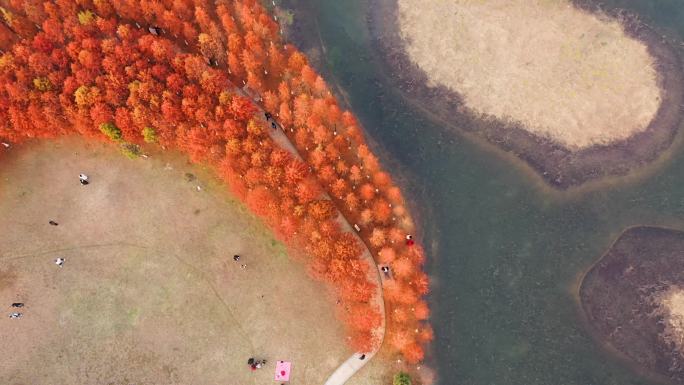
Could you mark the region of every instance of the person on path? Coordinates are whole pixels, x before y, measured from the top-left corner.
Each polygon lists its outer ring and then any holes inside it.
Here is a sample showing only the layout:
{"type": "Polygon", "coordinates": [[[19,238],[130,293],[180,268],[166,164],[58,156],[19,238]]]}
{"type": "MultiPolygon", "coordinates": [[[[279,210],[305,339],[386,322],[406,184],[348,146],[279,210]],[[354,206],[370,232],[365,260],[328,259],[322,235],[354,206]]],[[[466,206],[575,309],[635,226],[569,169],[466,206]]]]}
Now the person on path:
{"type": "Polygon", "coordinates": [[[81,184],[82,185],[88,185],[89,183],[88,179],[89,179],[87,175],[81,173],[80,175],[79,173],[79,181],[81,184]]]}
{"type": "Polygon", "coordinates": [[[60,257],[60,258],[55,259],[54,263],[60,267],[60,268],[64,266],[63,265],[65,261],[65,259],[60,257]]]}
{"type": "Polygon", "coordinates": [[[22,317],[23,314],[21,313],[15,312],[10,314],[9,318],[13,319],[17,319],[22,317]]]}
{"type": "Polygon", "coordinates": [[[154,26],[150,26],[148,29],[149,33],[155,36],[159,36],[163,31],[160,27],[154,26]]]}
{"type": "Polygon", "coordinates": [[[53,226],[58,226],[58,223],[57,222],[53,220],[49,220],[49,224],[53,226]]]}

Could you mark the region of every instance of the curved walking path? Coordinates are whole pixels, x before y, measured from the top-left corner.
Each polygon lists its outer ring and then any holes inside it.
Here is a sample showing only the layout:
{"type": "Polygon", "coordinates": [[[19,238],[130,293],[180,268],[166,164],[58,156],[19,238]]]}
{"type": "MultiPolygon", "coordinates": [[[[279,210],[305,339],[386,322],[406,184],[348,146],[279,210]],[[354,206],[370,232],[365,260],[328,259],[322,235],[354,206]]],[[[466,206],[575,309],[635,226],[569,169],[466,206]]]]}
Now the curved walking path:
{"type": "MultiPolygon", "coordinates": [[[[342,385],[354,374],[364,366],[379,350],[383,343],[386,326],[386,315],[382,290],[382,279],[377,265],[368,247],[338,209],[338,216],[337,220],[342,230],[352,233],[364,248],[364,252],[361,258],[365,259],[369,266],[368,279],[376,285],[376,293],[372,300],[379,310],[381,315],[381,325],[373,331],[377,341],[373,351],[363,353],[355,353],[338,367],[328,379],[324,385],[342,385]],[[364,360],[359,358],[364,355],[364,360]]],[[[233,77],[224,64],[220,64],[216,67],[224,70],[228,75],[228,82],[239,94],[253,101],[258,108],[261,120],[266,120],[261,96],[250,90],[245,86],[239,88],[231,78],[233,77]]],[[[268,130],[270,136],[276,143],[302,161],[306,163],[290,140],[285,134],[282,125],[272,118],[270,119],[277,123],[278,129],[268,130]]],[[[175,42],[178,49],[183,50],[184,48],[191,52],[203,56],[196,45],[189,46],[181,39],[175,36],[166,35],[165,37],[175,42]]],[[[131,19],[127,21],[141,28],[140,24],[131,19]]],[[[326,192],[322,198],[332,200],[326,192]]],[[[216,18],[212,8],[211,14],[216,18]]],[[[122,16],[121,21],[126,21],[122,16]]]]}
{"type": "Polygon", "coordinates": [[[375,352],[365,354],[365,358],[361,360],[362,354],[356,353],[340,365],[327,380],[324,385],[339,385],[343,384],[365,365],[375,354],[375,352]]]}
{"type": "MultiPolygon", "coordinates": [[[[381,315],[381,325],[373,331],[377,341],[374,350],[370,352],[355,353],[345,361],[333,372],[324,385],[342,385],[357,372],[370,361],[379,350],[382,345],[384,338],[386,326],[386,315],[382,290],[382,280],[379,269],[371,253],[366,244],[359,236],[352,226],[338,209],[338,214],[337,221],[340,225],[342,230],[351,233],[363,245],[364,251],[362,257],[368,264],[369,268],[368,275],[368,279],[376,285],[376,293],[372,300],[378,308],[381,315]]],[[[295,147],[283,131],[283,126],[278,123],[274,118],[270,119],[277,123],[278,129],[269,130],[269,136],[279,145],[291,153],[300,160],[304,161],[295,147]]],[[[252,94],[246,87],[237,91],[241,94],[253,100],[258,107],[261,114],[261,119],[265,120],[265,111],[261,105],[261,98],[252,94]]],[[[331,200],[330,196],[326,192],[323,198],[331,200]]]]}

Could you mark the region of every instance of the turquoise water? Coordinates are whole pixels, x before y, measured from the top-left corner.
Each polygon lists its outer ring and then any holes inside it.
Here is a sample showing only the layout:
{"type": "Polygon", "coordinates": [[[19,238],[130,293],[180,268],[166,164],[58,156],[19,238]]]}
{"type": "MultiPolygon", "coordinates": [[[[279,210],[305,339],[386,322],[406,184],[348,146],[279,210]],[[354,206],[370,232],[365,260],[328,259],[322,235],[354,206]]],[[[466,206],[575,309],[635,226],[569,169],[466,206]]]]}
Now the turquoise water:
{"type": "MultiPolygon", "coordinates": [[[[321,0],[313,2],[321,38],[326,47],[325,64],[359,117],[385,163],[395,174],[404,176],[403,184],[413,198],[430,254],[428,270],[434,281],[431,303],[436,337],[431,358],[438,369],[440,384],[601,385],[648,384],[647,380],[630,370],[627,364],[613,357],[595,342],[584,327],[575,297],[578,276],[588,268],[626,227],[640,224],[661,225],[684,230],[684,155],[678,146],[654,171],[628,182],[614,183],[583,192],[561,193],[544,188],[540,181],[516,161],[475,143],[459,134],[432,122],[407,104],[379,74],[382,70],[370,44],[364,15],[364,0],[321,0]]],[[[645,19],[664,28],[673,36],[684,37],[684,1],[616,1],[611,2],[641,12],[645,19]]]]}

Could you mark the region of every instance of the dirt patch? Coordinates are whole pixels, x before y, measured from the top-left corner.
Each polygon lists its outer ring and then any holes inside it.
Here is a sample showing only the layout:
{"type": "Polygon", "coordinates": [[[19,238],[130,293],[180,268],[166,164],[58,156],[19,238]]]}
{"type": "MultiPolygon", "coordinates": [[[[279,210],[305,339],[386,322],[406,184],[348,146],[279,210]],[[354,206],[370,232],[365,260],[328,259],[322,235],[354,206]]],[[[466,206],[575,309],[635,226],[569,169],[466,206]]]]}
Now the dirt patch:
{"type": "MultiPolygon", "coordinates": [[[[660,90],[660,104],[649,124],[642,131],[630,130],[633,135],[607,144],[601,144],[604,127],[592,127],[590,131],[596,133],[599,143],[582,148],[572,148],[565,142],[536,134],[521,123],[475,112],[466,106],[463,96],[444,85],[435,85],[421,68],[412,61],[407,53],[407,43],[401,36],[397,0],[371,0],[368,7],[369,26],[375,46],[381,54],[386,80],[395,85],[411,103],[450,127],[477,133],[493,144],[516,155],[538,172],[549,184],[561,188],[579,185],[587,181],[610,175],[624,175],[633,169],[653,160],[671,145],[680,126],[684,91],[680,57],[675,49],[657,32],[640,22],[638,18],[618,10],[601,10],[601,17],[619,21],[626,35],[640,42],[647,47],[648,53],[654,60],[658,86],[660,90]]],[[[592,4],[576,1],[575,6],[587,12],[598,12],[592,4]]],[[[581,99],[577,99],[589,111],[592,107],[581,99]]],[[[457,64],[448,62],[447,68],[457,64]]],[[[592,141],[583,140],[585,146],[592,141]]],[[[513,97],[510,93],[503,96],[513,97]]],[[[473,80],[468,76],[463,79],[473,80]]]]}
{"type": "Polygon", "coordinates": [[[16,280],[16,274],[14,271],[7,269],[0,269],[0,290],[3,290],[13,286],[16,280]]]}
{"type": "Polygon", "coordinates": [[[645,371],[659,377],[684,383],[684,360],[682,338],[682,318],[684,307],[684,232],[652,227],[637,227],[625,231],[602,258],[587,273],[580,286],[580,298],[582,307],[592,330],[600,341],[607,344],[645,371]]]}
{"type": "MultiPolygon", "coordinates": [[[[0,368],[0,384],[55,384],[55,379],[68,384],[171,384],[270,383],[273,378],[273,362],[282,358],[293,361],[293,383],[320,384],[352,353],[345,347],[343,326],[335,319],[335,299],[329,297],[326,288],[308,278],[302,265],[291,261],[284,246],[245,207],[225,192],[226,188],[203,169],[191,166],[179,155],[152,152],[149,159],[128,160],[113,147],[74,138],[15,147],[4,157],[0,175],[0,246],[0,305],[6,312],[0,315],[0,338],[7,353],[0,368]],[[252,373],[245,364],[250,356],[265,357],[272,362],[264,369],[252,373]],[[25,302],[23,319],[8,319],[11,302],[25,302]],[[77,180],[80,172],[89,175],[91,184],[82,187],[77,180]],[[53,258],[66,258],[63,269],[55,266],[53,258]],[[232,261],[234,253],[242,256],[239,262],[232,261]],[[49,226],[48,220],[56,220],[59,226],[49,226]]],[[[359,376],[357,384],[374,384],[373,373],[359,376]]]]}

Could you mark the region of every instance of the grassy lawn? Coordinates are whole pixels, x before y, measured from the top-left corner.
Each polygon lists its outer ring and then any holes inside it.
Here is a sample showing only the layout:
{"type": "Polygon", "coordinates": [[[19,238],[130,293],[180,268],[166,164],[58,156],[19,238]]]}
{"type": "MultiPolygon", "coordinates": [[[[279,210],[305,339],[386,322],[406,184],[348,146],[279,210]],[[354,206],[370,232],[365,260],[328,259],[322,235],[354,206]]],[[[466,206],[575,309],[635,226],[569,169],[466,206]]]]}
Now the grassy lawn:
{"type": "MultiPolygon", "coordinates": [[[[113,147],[70,138],[12,148],[2,159],[0,174],[0,304],[6,311],[0,318],[0,337],[6,353],[0,366],[0,384],[261,384],[273,382],[274,362],[281,359],[293,361],[293,384],[320,384],[351,353],[345,346],[341,324],[334,318],[335,302],[324,287],[308,278],[301,263],[291,261],[284,246],[207,172],[190,165],[180,155],[152,153],[150,159],[127,159],[113,147]],[[252,373],[245,362],[251,356],[270,360],[266,368],[252,373]],[[25,302],[24,316],[17,320],[8,318],[11,302],[25,302]],[[90,184],[82,187],[77,180],[80,172],[90,175],[90,184]],[[62,269],[52,263],[57,256],[67,259],[62,269]],[[240,262],[233,262],[233,254],[242,255],[240,262]],[[56,220],[59,226],[49,226],[48,220],[56,220]]],[[[378,369],[370,369],[355,382],[363,385],[378,369]]]]}

